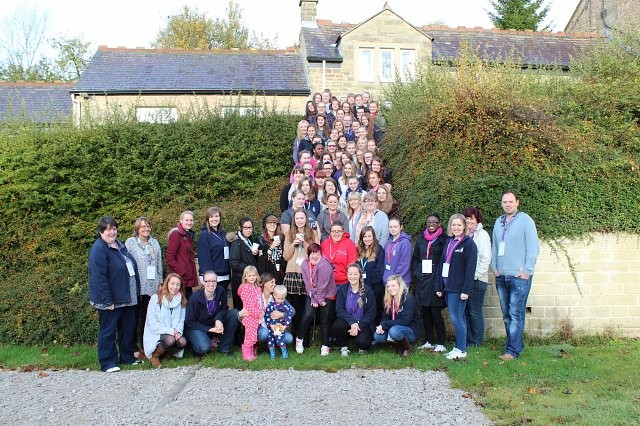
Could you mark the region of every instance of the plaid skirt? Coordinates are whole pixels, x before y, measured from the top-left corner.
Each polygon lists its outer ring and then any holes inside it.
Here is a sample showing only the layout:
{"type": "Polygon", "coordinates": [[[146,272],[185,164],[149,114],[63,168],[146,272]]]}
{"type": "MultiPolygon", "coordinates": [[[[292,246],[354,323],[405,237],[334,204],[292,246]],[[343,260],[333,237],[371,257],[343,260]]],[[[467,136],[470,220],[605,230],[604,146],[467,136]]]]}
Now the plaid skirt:
{"type": "Polygon", "coordinates": [[[306,288],[301,273],[291,272],[286,272],[283,283],[286,286],[288,294],[297,295],[306,295],[306,288]]]}

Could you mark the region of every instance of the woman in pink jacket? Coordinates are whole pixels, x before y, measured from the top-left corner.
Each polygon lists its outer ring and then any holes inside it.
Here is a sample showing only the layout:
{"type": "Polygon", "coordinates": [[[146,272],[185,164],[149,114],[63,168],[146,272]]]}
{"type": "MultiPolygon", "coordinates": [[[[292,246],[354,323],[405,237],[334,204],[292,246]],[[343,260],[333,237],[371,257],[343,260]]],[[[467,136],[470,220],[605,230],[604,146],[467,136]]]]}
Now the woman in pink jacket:
{"type": "Polygon", "coordinates": [[[335,309],[336,291],[336,285],[334,279],[333,267],[327,258],[323,256],[321,246],[316,243],[311,243],[307,249],[308,258],[301,264],[301,272],[307,293],[307,301],[300,325],[297,331],[296,346],[296,352],[301,354],[304,350],[303,339],[314,317],[318,313],[321,333],[321,356],[329,355],[329,337],[335,309]]]}

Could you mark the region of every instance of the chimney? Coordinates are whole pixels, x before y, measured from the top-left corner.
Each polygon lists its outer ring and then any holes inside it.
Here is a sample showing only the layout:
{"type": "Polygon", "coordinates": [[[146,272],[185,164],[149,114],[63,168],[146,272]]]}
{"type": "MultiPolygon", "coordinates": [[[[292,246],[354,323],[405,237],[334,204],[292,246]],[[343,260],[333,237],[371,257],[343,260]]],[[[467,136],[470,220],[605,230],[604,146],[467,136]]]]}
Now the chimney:
{"type": "Polygon", "coordinates": [[[301,27],[317,27],[316,19],[317,7],[318,0],[300,0],[299,5],[301,9],[301,27]]]}

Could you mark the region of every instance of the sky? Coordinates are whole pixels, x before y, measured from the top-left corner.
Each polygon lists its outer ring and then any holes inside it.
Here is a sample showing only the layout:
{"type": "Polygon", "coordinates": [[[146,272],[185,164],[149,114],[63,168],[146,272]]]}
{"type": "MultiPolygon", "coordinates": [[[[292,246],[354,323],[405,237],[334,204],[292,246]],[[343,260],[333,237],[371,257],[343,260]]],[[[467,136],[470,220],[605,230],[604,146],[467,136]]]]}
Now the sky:
{"type": "MultiPolygon", "coordinates": [[[[212,18],[224,17],[227,0],[65,0],[0,0],[0,24],[5,25],[5,19],[14,15],[18,7],[31,7],[44,14],[48,23],[48,36],[80,37],[83,41],[89,41],[94,49],[101,45],[112,47],[150,47],[160,29],[166,25],[168,16],[179,14],[184,4],[212,18]]],[[[492,10],[488,0],[319,0],[317,8],[317,18],[336,22],[360,23],[380,11],[387,1],[390,8],[416,27],[440,21],[451,27],[459,26],[493,28],[492,24],[487,15],[487,10],[492,10]]],[[[278,48],[284,48],[296,44],[300,27],[300,13],[299,0],[237,0],[243,11],[244,21],[249,29],[272,39],[277,35],[278,48]]],[[[546,0],[551,7],[546,24],[550,24],[552,31],[562,31],[568,22],[579,0],[546,0]]]]}

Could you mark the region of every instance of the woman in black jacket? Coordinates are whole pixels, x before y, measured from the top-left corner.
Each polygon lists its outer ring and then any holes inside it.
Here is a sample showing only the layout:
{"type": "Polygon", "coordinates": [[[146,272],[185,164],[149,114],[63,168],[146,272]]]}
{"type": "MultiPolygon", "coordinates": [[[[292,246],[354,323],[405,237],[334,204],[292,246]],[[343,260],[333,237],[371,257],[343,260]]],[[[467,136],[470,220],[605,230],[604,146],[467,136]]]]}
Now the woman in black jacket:
{"type": "Polygon", "coordinates": [[[230,250],[231,282],[232,297],[234,308],[242,311],[242,302],[238,294],[238,289],[242,282],[242,278],[245,268],[250,265],[257,268],[258,264],[258,259],[260,254],[259,245],[253,238],[253,222],[249,217],[244,217],[239,221],[240,228],[235,239],[231,243],[230,250]]]}
{"type": "Polygon", "coordinates": [[[361,230],[358,246],[358,253],[357,262],[361,268],[365,287],[371,289],[374,294],[376,302],[376,311],[375,324],[379,324],[382,315],[384,291],[384,284],[382,278],[384,273],[385,263],[384,248],[379,244],[372,226],[366,226],[361,230]]]}

